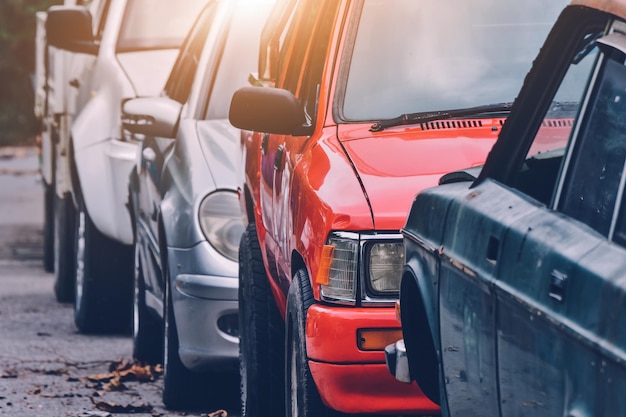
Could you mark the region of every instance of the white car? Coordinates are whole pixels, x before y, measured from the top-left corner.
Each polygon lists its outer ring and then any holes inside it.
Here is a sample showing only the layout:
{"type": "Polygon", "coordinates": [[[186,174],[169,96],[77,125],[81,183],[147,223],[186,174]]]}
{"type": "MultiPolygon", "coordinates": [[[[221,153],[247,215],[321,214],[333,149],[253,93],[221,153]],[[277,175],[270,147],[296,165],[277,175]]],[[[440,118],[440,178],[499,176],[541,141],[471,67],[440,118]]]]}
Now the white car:
{"type": "Polygon", "coordinates": [[[54,124],[56,140],[53,164],[55,171],[54,189],[56,193],[54,239],[56,282],[55,286],[58,299],[67,300],[74,298],[76,327],[82,332],[120,331],[128,327],[131,313],[133,261],[133,236],[129,213],[126,204],[128,200],[128,176],[134,164],[138,143],[126,141],[121,134],[120,114],[122,103],[129,98],[154,95],[162,90],[182,42],[205,0],[96,0],[89,9],[81,6],[57,6],[47,10],[46,33],[49,46],[89,56],[79,67],[70,69],[72,76],[68,81],[75,99],[66,110],[69,117],[60,118],[61,123],[54,124]],[[92,10],[97,17],[94,25],[92,10]]]}

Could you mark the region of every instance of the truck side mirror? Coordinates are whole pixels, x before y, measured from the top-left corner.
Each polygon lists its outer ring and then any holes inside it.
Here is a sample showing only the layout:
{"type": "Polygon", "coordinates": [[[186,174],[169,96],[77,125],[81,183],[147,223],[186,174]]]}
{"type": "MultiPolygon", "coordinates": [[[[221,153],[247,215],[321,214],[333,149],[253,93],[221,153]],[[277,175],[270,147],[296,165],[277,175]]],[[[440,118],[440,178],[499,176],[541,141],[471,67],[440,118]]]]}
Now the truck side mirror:
{"type": "Polygon", "coordinates": [[[83,6],[53,6],[48,9],[46,23],[46,33],[48,45],[72,52],[92,54],[94,55],[98,53],[99,46],[96,42],[93,35],[92,21],[92,17],[89,11],[83,6]]]}
{"type": "Polygon", "coordinates": [[[232,98],[229,113],[229,119],[231,124],[239,129],[276,134],[303,135],[303,124],[307,121],[302,106],[297,99],[291,92],[282,89],[265,87],[243,87],[236,91],[232,98]]]}

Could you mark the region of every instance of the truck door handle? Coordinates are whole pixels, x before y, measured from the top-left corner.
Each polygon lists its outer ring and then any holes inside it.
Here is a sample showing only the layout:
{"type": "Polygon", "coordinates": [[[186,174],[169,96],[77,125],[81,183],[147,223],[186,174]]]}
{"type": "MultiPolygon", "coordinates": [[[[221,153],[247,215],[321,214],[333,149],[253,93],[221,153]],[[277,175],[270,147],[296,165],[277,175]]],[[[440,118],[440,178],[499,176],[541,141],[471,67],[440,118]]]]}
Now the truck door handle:
{"type": "Polygon", "coordinates": [[[150,216],[151,220],[156,222],[158,218],[158,211],[156,203],[153,200],[152,205],[153,205],[152,210],[150,216]]]}
{"type": "Polygon", "coordinates": [[[562,303],[564,297],[567,284],[568,276],[564,273],[557,270],[553,270],[551,274],[549,294],[550,298],[562,303]]]}
{"type": "Polygon", "coordinates": [[[278,171],[281,168],[283,159],[284,151],[284,145],[280,145],[277,149],[276,152],[274,164],[274,170],[278,171]]]}
{"type": "Polygon", "coordinates": [[[269,141],[269,133],[263,133],[262,137],[261,146],[261,152],[263,156],[267,154],[267,152],[269,141]]]}
{"type": "Polygon", "coordinates": [[[156,158],[156,154],[153,149],[149,148],[144,148],[142,152],[142,156],[145,161],[150,162],[154,162],[156,158]]]}
{"type": "Polygon", "coordinates": [[[500,239],[492,235],[489,238],[486,254],[486,260],[490,263],[495,265],[497,261],[499,252],[500,239]]]}

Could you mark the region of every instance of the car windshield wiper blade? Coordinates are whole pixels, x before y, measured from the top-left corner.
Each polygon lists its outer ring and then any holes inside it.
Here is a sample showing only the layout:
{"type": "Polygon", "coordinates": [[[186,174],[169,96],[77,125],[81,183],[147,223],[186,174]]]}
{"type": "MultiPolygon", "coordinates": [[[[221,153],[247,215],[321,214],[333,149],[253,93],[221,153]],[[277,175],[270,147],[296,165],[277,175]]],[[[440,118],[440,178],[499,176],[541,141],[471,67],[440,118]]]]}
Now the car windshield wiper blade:
{"type": "Polygon", "coordinates": [[[461,109],[448,110],[442,111],[410,113],[401,115],[395,118],[380,121],[375,123],[370,127],[370,131],[375,132],[379,132],[387,128],[397,126],[403,125],[423,123],[459,117],[464,117],[497,112],[509,112],[513,103],[508,102],[506,103],[498,103],[461,109]]]}

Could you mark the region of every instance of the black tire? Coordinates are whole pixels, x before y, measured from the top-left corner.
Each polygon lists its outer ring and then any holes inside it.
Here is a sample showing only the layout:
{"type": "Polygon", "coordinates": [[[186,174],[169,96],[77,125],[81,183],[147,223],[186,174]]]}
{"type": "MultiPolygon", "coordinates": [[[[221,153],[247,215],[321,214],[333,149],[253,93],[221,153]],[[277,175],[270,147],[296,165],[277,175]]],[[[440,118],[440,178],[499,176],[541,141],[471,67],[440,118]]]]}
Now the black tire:
{"type": "Polygon", "coordinates": [[[54,266],[55,276],[54,291],[57,301],[63,303],[74,302],[75,274],[76,272],[74,251],[75,211],[71,197],[60,198],[54,194],[54,241],[53,245],[54,251],[54,266]]]}
{"type": "Polygon", "coordinates": [[[242,417],[275,416],[284,416],[284,389],[285,385],[284,372],[284,322],[279,312],[269,286],[268,278],[265,272],[255,225],[250,223],[241,239],[239,253],[239,294],[240,364],[242,417]]]}
{"type": "Polygon", "coordinates": [[[98,231],[89,216],[82,203],[79,203],[75,224],[75,244],[76,264],[74,317],[75,325],[81,333],[117,333],[130,331],[132,314],[133,248],[129,245],[123,245],[108,238],[98,231]]]}
{"type": "Polygon", "coordinates": [[[55,192],[53,184],[44,184],[44,212],[43,235],[43,267],[46,272],[54,272],[55,255],[54,252],[54,227],[55,219],[54,206],[55,192]]]}
{"type": "Polygon", "coordinates": [[[441,369],[428,319],[416,278],[411,273],[403,277],[400,290],[401,298],[400,302],[402,306],[401,313],[401,320],[407,330],[404,334],[404,341],[408,356],[411,377],[415,380],[426,397],[438,405],[441,403],[440,376],[441,369]]]}
{"type": "Polygon", "coordinates": [[[287,323],[285,373],[286,389],[285,393],[286,401],[286,416],[303,417],[320,417],[330,415],[330,411],[323,403],[311,374],[308,362],[305,333],[306,327],[306,316],[308,308],[314,303],[314,299],[307,271],[301,269],[294,275],[287,299],[287,323]]]}
{"type": "Polygon", "coordinates": [[[156,317],[154,312],[149,311],[145,303],[145,284],[141,262],[139,254],[139,248],[136,242],[135,247],[134,286],[133,291],[133,320],[132,324],[133,334],[133,357],[141,362],[153,365],[160,363],[163,357],[163,327],[160,320],[156,317]]]}

